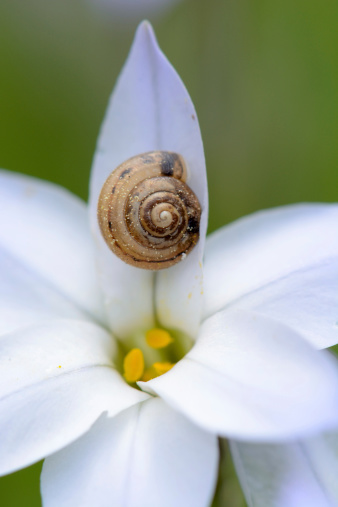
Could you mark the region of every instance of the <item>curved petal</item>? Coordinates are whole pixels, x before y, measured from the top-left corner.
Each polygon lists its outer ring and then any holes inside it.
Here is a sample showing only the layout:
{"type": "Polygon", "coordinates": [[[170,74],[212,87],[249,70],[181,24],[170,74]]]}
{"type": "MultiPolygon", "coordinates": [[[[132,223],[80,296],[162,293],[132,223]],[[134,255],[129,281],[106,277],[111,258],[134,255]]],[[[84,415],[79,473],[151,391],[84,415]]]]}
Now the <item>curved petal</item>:
{"type": "Polygon", "coordinates": [[[302,436],[321,429],[329,428],[338,423],[338,374],[337,363],[329,353],[315,351],[288,327],[254,313],[238,310],[224,310],[203,322],[197,343],[184,359],[167,373],[146,383],[139,383],[142,389],[155,392],[175,408],[209,431],[239,439],[262,441],[280,440],[302,436]]]}
{"type": "Polygon", "coordinates": [[[112,419],[101,417],[87,434],[62,451],[50,457],[45,461],[41,478],[41,485],[44,507],[77,507],[109,507],[113,505],[117,507],[136,507],[140,506],[155,507],[169,507],[181,505],[203,507],[210,504],[217,477],[218,453],[217,438],[201,430],[164,404],[162,400],[157,398],[145,402],[129,409],[112,419]]]}
{"type": "Polygon", "coordinates": [[[0,335],[6,334],[42,321],[51,320],[58,318],[73,318],[83,320],[88,320],[88,314],[84,312],[74,303],[55,288],[39,277],[37,273],[32,271],[26,266],[14,258],[0,246],[0,335]]]}
{"type": "Polygon", "coordinates": [[[307,457],[312,469],[313,469],[324,487],[329,493],[331,498],[333,498],[335,503],[334,505],[338,505],[338,483],[337,479],[338,475],[338,434],[336,430],[335,432],[327,433],[301,442],[303,450],[307,457]]]}
{"type": "Polygon", "coordinates": [[[115,353],[114,341],[104,330],[93,324],[77,321],[59,320],[42,323],[1,338],[0,377],[0,474],[8,473],[30,464],[63,447],[87,431],[96,419],[105,411],[112,415],[145,398],[136,390],[129,387],[111,367],[111,362],[115,353]]]}
{"type": "Polygon", "coordinates": [[[299,332],[314,345],[319,348],[328,347],[338,342],[338,332],[337,323],[338,291],[338,205],[313,204],[311,205],[295,205],[257,213],[242,219],[212,235],[207,243],[205,259],[205,300],[204,317],[209,316],[227,306],[231,306],[251,309],[289,325],[299,332]]]}
{"type": "Polygon", "coordinates": [[[36,179],[4,171],[0,171],[0,244],[16,259],[66,297],[73,301],[81,308],[102,321],[103,317],[101,298],[97,282],[92,243],[88,225],[87,211],[83,202],[79,199],[60,187],[36,179]]]}
{"type": "MultiPolygon", "coordinates": [[[[326,448],[326,455],[322,457],[322,462],[309,456],[307,445],[306,441],[277,445],[250,444],[231,441],[230,446],[237,473],[249,506],[250,507],[297,507],[301,506],[312,507],[335,507],[338,503],[337,479],[338,469],[338,453],[333,463],[329,455],[331,449],[326,448]]],[[[317,437],[317,442],[324,444],[324,437],[317,437]]],[[[337,449],[337,437],[336,439],[336,451],[337,449]]]]}
{"type": "Polygon", "coordinates": [[[111,253],[101,236],[97,221],[97,202],[103,183],[114,168],[132,156],[152,150],[164,150],[175,151],[183,156],[189,168],[188,183],[198,197],[203,209],[200,240],[194,251],[179,265],[156,275],[156,313],[162,325],[195,332],[200,319],[201,291],[201,269],[199,265],[203,252],[207,221],[207,190],[203,147],[195,111],[188,94],[180,79],[159,48],[150,25],[145,21],[138,28],[130,54],[113,93],[99,140],[93,167],[90,192],[90,208],[92,229],[98,246],[101,270],[101,283],[106,296],[106,302],[115,334],[122,337],[141,327],[149,327],[153,325],[154,274],[125,264],[111,253]],[[135,317],[130,320],[130,310],[135,317]]]}
{"type": "Polygon", "coordinates": [[[310,267],[285,277],[260,289],[256,292],[241,299],[240,307],[260,313],[291,327],[316,348],[328,348],[338,343],[338,257],[314,267],[310,267]]]}

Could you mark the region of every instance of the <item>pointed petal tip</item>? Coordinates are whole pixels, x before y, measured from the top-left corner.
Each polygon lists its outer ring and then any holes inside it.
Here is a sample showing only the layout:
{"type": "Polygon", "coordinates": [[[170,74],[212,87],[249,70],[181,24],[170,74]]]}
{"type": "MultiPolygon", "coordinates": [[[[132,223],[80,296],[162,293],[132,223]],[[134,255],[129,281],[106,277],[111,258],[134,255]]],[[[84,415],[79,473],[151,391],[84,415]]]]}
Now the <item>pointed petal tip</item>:
{"type": "Polygon", "coordinates": [[[153,29],[151,23],[147,19],[143,19],[139,24],[136,30],[136,33],[143,31],[143,32],[148,33],[153,33],[153,29]]]}
{"type": "Polygon", "coordinates": [[[143,20],[138,26],[135,33],[134,43],[145,41],[149,42],[154,45],[158,47],[158,45],[155,33],[153,28],[151,24],[148,20],[143,20]]]}

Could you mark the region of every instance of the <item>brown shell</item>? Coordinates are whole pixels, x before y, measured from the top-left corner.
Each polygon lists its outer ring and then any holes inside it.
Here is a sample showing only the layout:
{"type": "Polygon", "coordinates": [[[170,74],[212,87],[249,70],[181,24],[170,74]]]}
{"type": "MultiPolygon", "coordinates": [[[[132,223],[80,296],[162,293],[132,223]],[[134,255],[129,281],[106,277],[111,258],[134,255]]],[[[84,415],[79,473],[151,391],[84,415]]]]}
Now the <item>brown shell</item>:
{"type": "Polygon", "coordinates": [[[108,246],[124,262],[143,269],[156,270],[167,268],[179,262],[188,254],[198,241],[201,210],[197,197],[185,183],[187,174],[183,158],[174,152],[155,151],[133,157],[122,164],[110,174],[103,186],[98,203],[98,219],[101,231],[108,246]]]}

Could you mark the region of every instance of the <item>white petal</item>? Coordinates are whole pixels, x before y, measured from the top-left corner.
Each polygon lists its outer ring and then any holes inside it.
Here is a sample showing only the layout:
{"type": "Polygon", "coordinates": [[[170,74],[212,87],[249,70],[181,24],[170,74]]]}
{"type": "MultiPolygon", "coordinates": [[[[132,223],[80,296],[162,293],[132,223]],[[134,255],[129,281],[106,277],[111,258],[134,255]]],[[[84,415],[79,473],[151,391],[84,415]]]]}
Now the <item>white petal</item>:
{"type": "Polygon", "coordinates": [[[82,311],[78,306],[34,272],[28,269],[28,267],[15,259],[0,246],[0,335],[12,332],[22,327],[26,327],[38,322],[60,318],[72,318],[84,320],[88,320],[88,314],[82,311]]]}
{"type": "Polygon", "coordinates": [[[0,243],[12,256],[61,293],[98,319],[103,320],[102,305],[98,288],[93,253],[92,242],[88,226],[87,210],[83,202],[65,190],[55,185],[17,174],[0,171],[0,243]]]}
{"type": "Polygon", "coordinates": [[[257,213],[236,222],[212,235],[207,243],[205,262],[205,302],[204,317],[208,316],[225,307],[230,305],[251,309],[279,320],[291,326],[318,348],[327,347],[338,342],[338,236],[337,232],[338,214],[338,205],[312,205],[295,205],[257,213]]]}
{"type": "Polygon", "coordinates": [[[0,371],[1,378],[0,387],[0,397],[5,397],[17,391],[53,377],[69,373],[84,367],[103,366],[112,366],[116,350],[116,344],[110,335],[103,329],[93,323],[73,320],[60,319],[53,321],[42,322],[1,337],[0,371]]]}
{"type": "Polygon", "coordinates": [[[175,151],[183,156],[189,168],[188,183],[199,199],[203,210],[200,241],[195,249],[180,265],[156,275],[156,305],[157,317],[164,326],[185,329],[191,334],[195,333],[200,319],[201,291],[201,268],[199,264],[202,257],[207,220],[207,191],[204,156],[199,127],[195,111],[184,85],[159,48],[149,23],[145,22],[138,28],[131,51],[113,94],[102,129],[94,162],[91,184],[90,205],[92,227],[100,253],[100,258],[102,278],[101,282],[107,298],[106,303],[108,307],[115,333],[119,336],[125,336],[133,332],[132,328],[149,327],[153,325],[153,274],[127,265],[114,256],[103,241],[98,227],[96,213],[98,197],[105,180],[112,170],[128,158],[144,152],[155,150],[164,150],[175,151]],[[130,320],[130,310],[134,319],[130,320]]]}
{"type": "Polygon", "coordinates": [[[125,411],[112,419],[101,417],[87,434],[65,449],[47,459],[44,465],[41,479],[43,502],[44,507],[93,507],[137,507],[141,506],[154,507],[192,506],[197,507],[205,507],[210,504],[217,477],[218,453],[217,438],[199,429],[183,417],[166,406],[162,400],[155,398],[125,411]]]}
{"type": "Polygon", "coordinates": [[[266,286],[242,299],[239,307],[252,310],[286,324],[299,333],[316,348],[327,348],[338,344],[338,257],[314,267],[310,267],[298,272],[294,273],[266,286]]]}
{"type": "Polygon", "coordinates": [[[241,439],[263,441],[280,440],[305,435],[323,428],[328,428],[338,423],[338,374],[337,363],[329,353],[315,351],[291,329],[259,315],[250,312],[237,310],[225,310],[204,321],[196,346],[174,368],[164,375],[145,383],[139,383],[143,390],[154,391],[175,408],[205,428],[225,436],[241,439]]]}
{"type": "Polygon", "coordinates": [[[8,473],[32,463],[61,448],[88,430],[95,420],[105,411],[112,415],[145,398],[137,390],[130,388],[111,367],[115,349],[113,340],[104,330],[93,324],[77,321],[58,320],[54,322],[46,322],[1,338],[0,375],[0,474],[8,473]]]}
{"type": "Polygon", "coordinates": [[[305,452],[312,468],[321,482],[335,502],[335,505],[338,505],[338,483],[337,479],[338,475],[338,432],[333,432],[318,436],[301,442],[303,451],[305,452]]]}
{"type": "MultiPolygon", "coordinates": [[[[338,456],[336,455],[334,463],[330,462],[331,467],[327,476],[318,460],[309,456],[306,441],[277,445],[250,444],[231,441],[231,449],[236,469],[249,507],[330,507],[338,505],[337,487],[338,465],[338,456]]],[[[325,437],[317,437],[321,442],[325,437]]],[[[324,459],[324,465],[330,463],[324,459]]]]}

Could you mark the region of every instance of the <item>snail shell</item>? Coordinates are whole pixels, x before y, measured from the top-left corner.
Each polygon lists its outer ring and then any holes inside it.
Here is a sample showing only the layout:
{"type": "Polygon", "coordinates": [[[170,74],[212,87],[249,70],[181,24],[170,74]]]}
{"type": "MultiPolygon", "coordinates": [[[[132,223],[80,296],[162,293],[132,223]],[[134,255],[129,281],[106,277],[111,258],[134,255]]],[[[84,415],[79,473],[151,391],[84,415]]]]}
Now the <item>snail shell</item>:
{"type": "Polygon", "coordinates": [[[185,184],[187,173],[183,158],[174,152],[156,151],[136,156],[123,163],[109,175],[101,191],[98,203],[98,220],[102,234],[109,248],[121,259],[127,263],[143,269],[156,270],[170,267],[185,258],[198,241],[201,210],[196,194],[185,184]]]}

